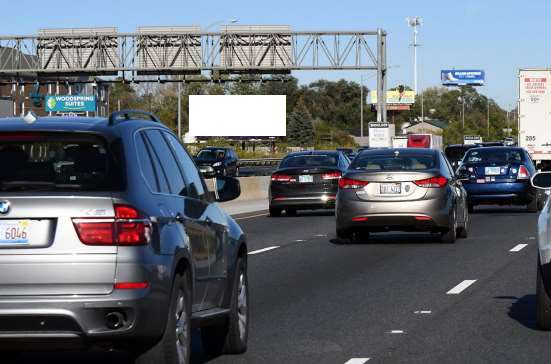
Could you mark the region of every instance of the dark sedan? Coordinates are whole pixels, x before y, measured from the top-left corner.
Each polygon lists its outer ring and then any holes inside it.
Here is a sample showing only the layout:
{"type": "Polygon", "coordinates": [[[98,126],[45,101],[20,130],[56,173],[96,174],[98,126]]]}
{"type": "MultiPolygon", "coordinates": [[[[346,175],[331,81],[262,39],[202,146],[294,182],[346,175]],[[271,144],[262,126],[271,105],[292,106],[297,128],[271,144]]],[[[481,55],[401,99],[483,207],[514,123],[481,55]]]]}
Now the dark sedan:
{"type": "Polygon", "coordinates": [[[472,211],[477,204],[492,204],[527,205],[528,211],[535,212],[542,207],[543,200],[539,198],[535,188],[531,186],[530,179],[536,172],[535,167],[526,150],[516,147],[485,147],[471,149],[467,152],[461,163],[458,173],[468,194],[469,211],[472,211]]]}
{"type": "Polygon", "coordinates": [[[297,210],[328,208],[334,208],[339,179],[349,166],[349,161],[342,151],[307,151],[292,153],[285,157],[276,171],[272,174],[269,192],[269,210],[271,216],[279,216],[284,209],[288,216],[295,214],[297,210]]]}

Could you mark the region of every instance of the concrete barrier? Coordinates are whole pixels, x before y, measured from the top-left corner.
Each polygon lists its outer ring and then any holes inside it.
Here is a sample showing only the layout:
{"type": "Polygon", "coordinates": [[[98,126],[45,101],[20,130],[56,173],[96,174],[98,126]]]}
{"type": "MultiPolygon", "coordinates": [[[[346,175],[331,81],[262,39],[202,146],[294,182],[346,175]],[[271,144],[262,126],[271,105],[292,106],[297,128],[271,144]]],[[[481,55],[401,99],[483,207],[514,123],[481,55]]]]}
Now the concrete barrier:
{"type": "MultiPolygon", "coordinates": [[[[238,180],[240,181],[241,193],[240,197],[234,201],[236,202],[254,200],[268,199],[268,191],[270,180],[270,176],[252,176],[250,177],[239,177],[238,180]]],[[[206,180],[208,188],[212,191],[214,188],[215,182],[214,178],[206,180]]]]}

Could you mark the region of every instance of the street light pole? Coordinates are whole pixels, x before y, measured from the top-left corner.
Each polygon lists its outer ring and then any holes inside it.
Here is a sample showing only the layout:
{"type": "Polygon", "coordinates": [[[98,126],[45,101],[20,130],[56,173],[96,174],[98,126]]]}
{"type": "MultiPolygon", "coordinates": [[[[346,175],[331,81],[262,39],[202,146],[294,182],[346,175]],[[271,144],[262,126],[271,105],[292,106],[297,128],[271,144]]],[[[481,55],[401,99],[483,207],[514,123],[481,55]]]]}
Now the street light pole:
{"type": "Polygon", "coordinates": [[[414,89],[416,95],[418,90],[417,69],[417,49],[420,45],[417,42],[418,27],[422,25],[422,18],[418,16],[413,17],[409,17],[405,19],[408,23],[408,24],[413,30],[413,41],[412,46],[414,55],[413,55],[414,89]]]}

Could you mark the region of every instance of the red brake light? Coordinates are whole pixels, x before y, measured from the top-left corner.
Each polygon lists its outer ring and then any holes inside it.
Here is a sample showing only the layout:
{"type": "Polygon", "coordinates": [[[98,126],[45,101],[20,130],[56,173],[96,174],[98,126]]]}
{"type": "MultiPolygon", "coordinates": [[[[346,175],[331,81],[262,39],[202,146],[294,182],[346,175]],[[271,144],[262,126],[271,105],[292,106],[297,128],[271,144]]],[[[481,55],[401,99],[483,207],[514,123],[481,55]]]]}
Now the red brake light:
{"type": "Polygon", "coordinates": [[[448,181],[445,177],[439,176],[437,177],[433,177],[425,179],[414,181],[415,184],[420,187],[431,188],[441,188],[445,186],[448,182],[448,181]]]}
{"type": "Polygon", "coordinates": [[[324,173],[321,175],[321,179],[324,180],[332,180],[341,178],[342,175],[340,171],[335,171],[333,172],[324,173]]]}
{"type": "Polygon", "coordinates": [[[271,177],[271,181],[286,182],[295,182],[296,180],[297,179],[293,176],[284,174],[276,173],[274,173],[271,177]]]}
{"type": "Polygon", "coordinates": [[[151,223],[142,217],[138,210],[128,205],[118,205],[114,205],[115,214],[115,218],[100,218],[96,219],[82,218],[77,218],[73,219],[74,226],[81,242],[87,245],[106,245],[129,246],[142,245],[146,244],[150,241],[151,229],[151,223]]]}
{"type": "Polygon", "coordinates": [[[358,189],[363,187],[369,184],[369,182],[368,181],[364,181],[352,179],[350,178],[342,177],[341,179],[340,177],[338,184],[340,189],[358,189]]]}
{"type": "Polygon", "coordinates": [[[521,165],[519,168],[518,174],[517,175],[517,179],[529,179],[530,177],[529,173],[527,169],[524,165],[521,165]]]}
{"type": "Polygon", "coordinates": [[[114,289],[144,289],[149,287],[149,283],[147,282],[123,282],[119,283],[115,283],[114,285],[114,289]]]}

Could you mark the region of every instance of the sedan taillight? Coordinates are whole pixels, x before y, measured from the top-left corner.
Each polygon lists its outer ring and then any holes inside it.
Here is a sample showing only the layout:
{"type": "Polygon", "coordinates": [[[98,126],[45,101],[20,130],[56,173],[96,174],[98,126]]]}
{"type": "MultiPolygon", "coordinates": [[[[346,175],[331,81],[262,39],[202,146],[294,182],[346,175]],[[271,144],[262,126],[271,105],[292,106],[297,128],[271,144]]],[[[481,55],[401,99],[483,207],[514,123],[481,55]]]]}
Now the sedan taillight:
{"type": "Polygon", "coordinates": [[[436,177],[433,177],[425,179],[414,181],[414,185],[415,184],[420,187],[429,188],[441,188],[447,185],[448,181],[449,180],[444,177],[440,176],[436,177]]]}
{"type": "Polygon", "coordinates": [[[338,184],[340,189],[358,189],[363,187],[369,184],[369,182],[368,181],[364,181],[343,177],[341,179],[340,177],[338,184]]]}
{"type": "Polygon", "coordinates": [[[340,171],[333,171],[335,172],[330,172],[321,174],[321,179],[324,180],[333,180],[341,178],[342,174],[340,171]]]}
{"type": "Polygon", "coordinates": [[[271,181],[284,182],[295,182],[296,180],[297,179],[293,176],[284,174],[277,173],[273,173],[271,177],[271,181]]]}
{"type": "Polygon", "coordinates": [[[73,223],[80,240],[84,245],[117,246],[130,246],[143,245],[149,243],[151,235],[151,225],[150,221],[146,219],[133,207],[126,205],[114,204],[115,218],[73,218],[73,223]]]}
{"type": "Polygon", "coordinates": [[[529,171],[527,169],[524,165],[521,165],[519,168],[517,176],[517,179],[529,179],[530,177],[529,171]]]}

